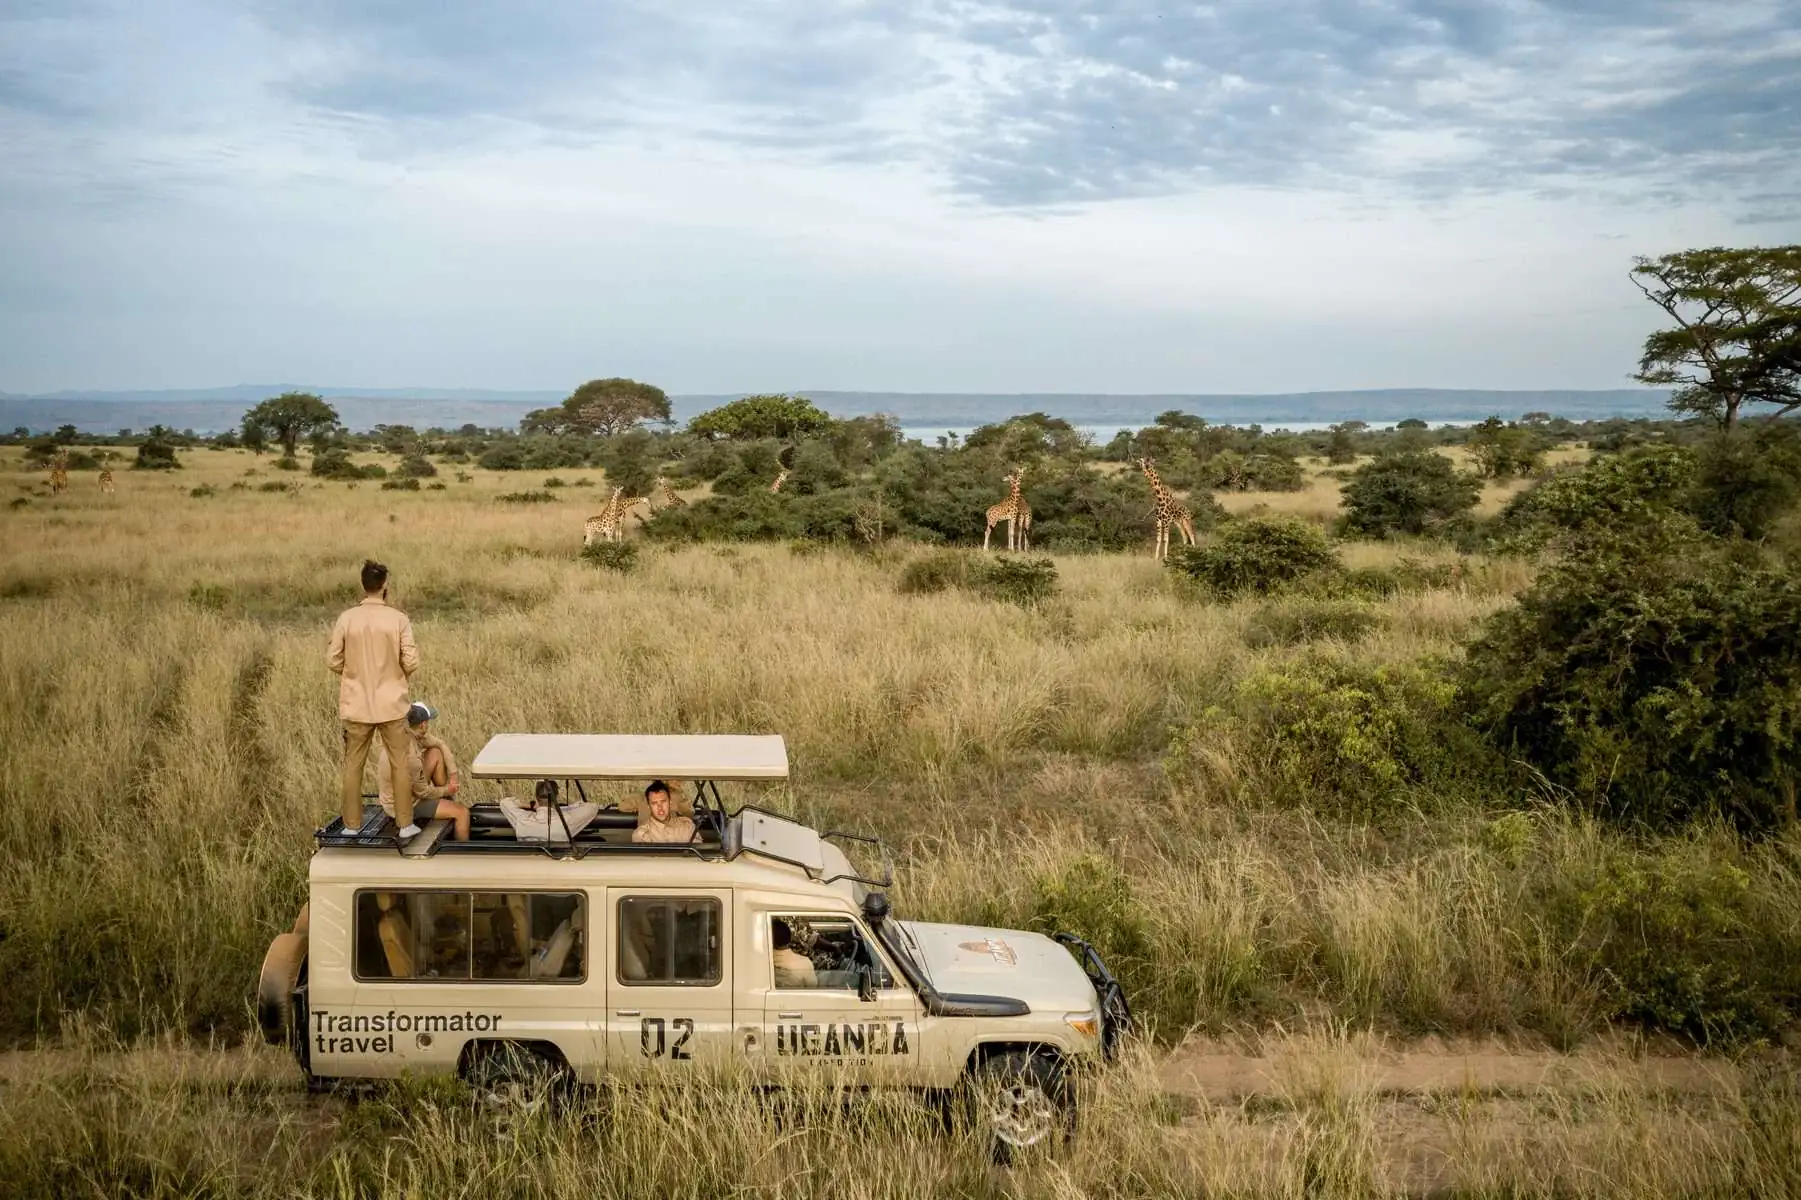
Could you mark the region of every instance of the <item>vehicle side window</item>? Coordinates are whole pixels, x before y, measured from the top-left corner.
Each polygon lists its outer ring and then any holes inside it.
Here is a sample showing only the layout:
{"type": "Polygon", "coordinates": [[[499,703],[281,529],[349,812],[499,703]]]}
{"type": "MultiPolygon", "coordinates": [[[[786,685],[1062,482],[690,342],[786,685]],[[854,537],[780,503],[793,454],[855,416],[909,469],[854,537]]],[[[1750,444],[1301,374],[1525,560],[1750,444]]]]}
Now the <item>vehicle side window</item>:
{"type": "Polygon", "coordinates": [[[852,990],[857,988],[857,968],[862,962],[873,966],[877,988],[894,987],[892,977],[878,956],[869,949],[857,924],[844,916],[817,914],[772,914],[770,919],[772,979],[775,987],[783,989],[852,990]]]}
{"type": "Polygon", "coordinates": [[[709,897],[650,897],[624,897],[618,902],[617,977],[621,983],[636,985],[711,986],[722,979],[721,902],[709,897]]]}
{"type": "Polygon", "coordinates": [[[585,903],[581,893],[505,893],[366,891],[357,894],[354,958],[357,979],[405,981],[579,981],[585,977],[585,903]]]}

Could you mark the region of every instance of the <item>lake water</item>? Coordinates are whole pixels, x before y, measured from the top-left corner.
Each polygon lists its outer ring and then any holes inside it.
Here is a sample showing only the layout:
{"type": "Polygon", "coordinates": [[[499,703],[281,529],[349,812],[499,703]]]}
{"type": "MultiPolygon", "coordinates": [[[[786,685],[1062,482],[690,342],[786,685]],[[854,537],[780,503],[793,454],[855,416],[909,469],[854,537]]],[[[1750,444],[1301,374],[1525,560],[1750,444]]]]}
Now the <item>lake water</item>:
{"type": "MultiPolygon", "coordinates": [[[[956,435],[960,440],[968,437],[978,426],[940,427],[920,425],[902,425],[902,435],[908,439],[922,442],[927,445],[937,445],[937,439],[948,433],[956,435]]],[[[1136,430],[1151,423],[1140,424],[1074,424],[1075,429],[1090,436],[1096,445],[1105,445],[1122,429],[1136,430]]],[[[1297,433],[1314,432],[1328,429],[1338,422],[1330,421],[1314,422],[1263,422],[1264,433],[1271,433],[1281,430],[1297,433]]],[[[1474,425],[1476,421],[1468,419],[1435,420],[1426,418],[1432,427],[1474,425]]],[[[1372,422],[1371,428],[1377,430],[1385,429],[1393,426],[1372,422]]],[[[1231,424],[1247,425],[1251,423],[1215,422],[1220,425],[1231,424]]]]}

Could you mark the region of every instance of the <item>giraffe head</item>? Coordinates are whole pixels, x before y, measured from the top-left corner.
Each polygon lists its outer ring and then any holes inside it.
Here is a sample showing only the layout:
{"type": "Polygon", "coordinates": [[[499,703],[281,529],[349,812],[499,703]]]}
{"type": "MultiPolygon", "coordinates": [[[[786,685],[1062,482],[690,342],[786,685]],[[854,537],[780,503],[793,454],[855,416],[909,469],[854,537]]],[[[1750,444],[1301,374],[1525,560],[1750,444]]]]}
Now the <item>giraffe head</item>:
{"type": "Polygon", "coordinates": [[[1140,468],[1147,476],[1153,473],[1154,460],[1148,456],[1140,456],[1135,461],[1140,468]]]}

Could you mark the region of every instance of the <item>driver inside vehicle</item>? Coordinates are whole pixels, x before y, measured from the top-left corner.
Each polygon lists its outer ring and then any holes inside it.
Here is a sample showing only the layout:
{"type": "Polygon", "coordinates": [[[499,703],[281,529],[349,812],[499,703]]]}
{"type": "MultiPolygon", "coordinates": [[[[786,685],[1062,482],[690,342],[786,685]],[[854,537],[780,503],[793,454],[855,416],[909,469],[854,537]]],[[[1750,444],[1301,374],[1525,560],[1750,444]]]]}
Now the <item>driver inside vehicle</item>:
{"type": "Polygon", "coordinates": [[[787,920],[775,916],[771,920],[772,946],[772,964],[775,986],[779,988],[817,988],[819,984],[813,961],[793,946],[793,931],[787,920]]]}

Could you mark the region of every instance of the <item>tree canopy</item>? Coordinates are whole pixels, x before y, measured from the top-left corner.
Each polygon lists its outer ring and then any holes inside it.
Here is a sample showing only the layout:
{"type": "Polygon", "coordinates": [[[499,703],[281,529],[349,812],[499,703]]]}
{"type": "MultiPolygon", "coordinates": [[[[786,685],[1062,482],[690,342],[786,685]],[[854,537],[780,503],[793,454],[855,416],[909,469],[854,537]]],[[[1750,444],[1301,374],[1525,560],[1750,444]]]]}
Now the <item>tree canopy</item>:
{"type": "Polygon", "coordinates": [[[824,431],[831,425],[831,418],[806,398],[777,394],[748,396],[700,414],[689,423],[689,432],[706,437],[721,437],[735,440],[765,438],[790,439],[824,431]]]}
{"type": "Polygon", "coordinates": [[[289,392],[263,401],[247,412],[243,422],[247,441],[250,441],[252,427],[275,437],[282,445],[284,457],[293,458],[301,436],[322,434],[336,427],[340,420],[336,409],[315,393],[289,392]]]}
{"type": "Polygon", "coordinates": [[[649,420],[668,421],[671,411],[668,396],[660,387],[634,380],[616,377],[586,381],[558,406],[531,411],[521,422],[522,433],[577,434],[611,437],[649,420]]]}
{"type": "Polygon", "coordinates": [[[1636,257],[1632,276],[1639,289],[1675,322],[1675,327],[1658,330],[1646,338],[1636,378],[1644,383],[1675,388],[1669,404],[1674,411],[1712,417],[1730,431],[1747,405],[1772,405],[1777,417],[1801,407],[1801,244],[1770,248],[1731,249],[1719,247],[1683,251],[1655,259],[1636,257]]]}

